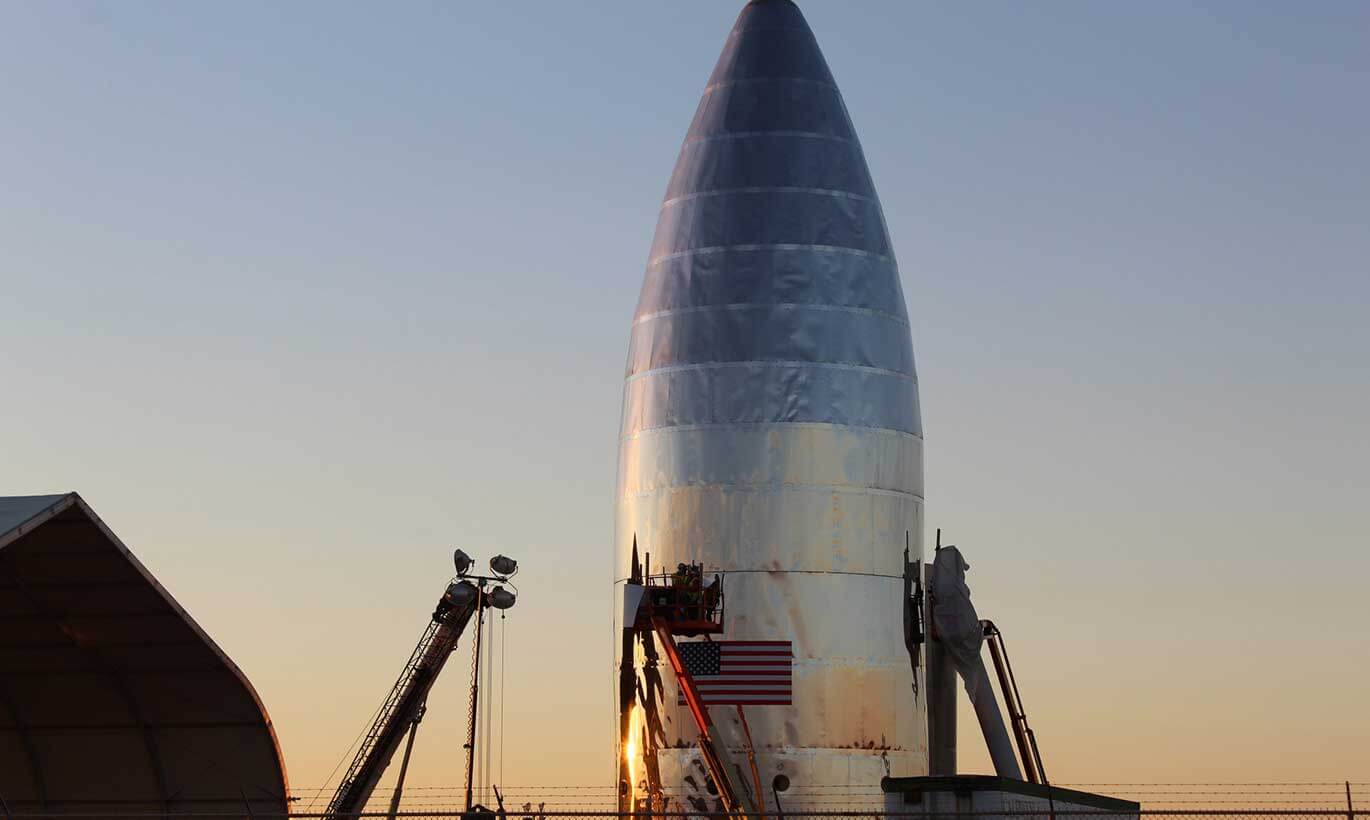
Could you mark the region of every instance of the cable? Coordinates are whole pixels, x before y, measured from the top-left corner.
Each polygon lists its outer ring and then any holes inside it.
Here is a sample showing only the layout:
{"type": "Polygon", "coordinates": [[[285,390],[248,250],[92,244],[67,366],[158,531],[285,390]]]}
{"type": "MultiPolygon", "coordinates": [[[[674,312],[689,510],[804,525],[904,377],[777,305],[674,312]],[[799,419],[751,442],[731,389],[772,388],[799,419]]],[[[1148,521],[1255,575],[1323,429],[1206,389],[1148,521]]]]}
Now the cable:
{"type": "Polygon", "coordinates": [[[496,644],[494,634],[496,630],[497,620],[492,617],[489,624],[489,630],[486,636],[492,651],[487,655],[485,673],[485,688],[488,694],[486,700],[483,726],[484,744],[482,751],[482,793],[485,797],[481,804],[489,806],[492,802],[490,785],[491,781],[491,751],[493,703],[494,688],[493,684],[495,665],[492,661],[496,644]]]}
{"type": "Polygon", "coordinates": [[[505,623],[505,612],[501,610],[501,642],[500,697],[500,713],[499,736],[500,744],[499,767],[499,778],[502,784],[504,780],[505,724],[505,690],[507,679],[507,623],[505,623]]]}
{"type": "MultiPolygon", "coordinates": [[[[328,789],[330,783],[345,761],[349,761],[363,737],[374,724],[379,717],[385,706],[384,696],[380,705],[366,722],[325,779],[324,786],[318,788],[310,803],[306,808],[306,811],[312,811],[317,801],[328,789]]],[[[386,695],[391,691],[387,690],[386,695]]]]}

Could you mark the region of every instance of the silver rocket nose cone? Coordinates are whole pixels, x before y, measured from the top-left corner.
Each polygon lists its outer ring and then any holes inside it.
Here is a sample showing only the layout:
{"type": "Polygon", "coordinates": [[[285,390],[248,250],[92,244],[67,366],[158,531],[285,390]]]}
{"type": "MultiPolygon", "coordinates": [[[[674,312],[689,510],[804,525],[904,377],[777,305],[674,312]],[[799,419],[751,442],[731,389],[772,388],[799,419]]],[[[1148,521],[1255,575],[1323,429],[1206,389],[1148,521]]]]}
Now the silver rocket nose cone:
{"type": "MultiPolygon", "coordinates": [[[[746,711],[763,784],[783,774],[801,795],[837,788],[860,808],[859,787],[877,794],[881,776],[926,774],[926,735],[903,635],[904,545],[921,561],[922,499],[922,433],[910,331],[899,276],[874,184],[834,78],[802,13],[789,0],[753,0],[740,13],[701,97],[662,203],[630,337],[623,402],[615,528],[617,582],[629,576],[634,538],[655,569],[693,563],[723,574],[727,602],[724,641],[779,642],[792,647],[792,683],[753,697],[746,711]]],[[[661,728],[649,741],[663,790],[707,811],[690,719],[669,679],[660,699],[649,697],[647,725],[661,728]]],[[[726,734],[730,718],[719,708],[714,717],[726,734]]]]}
{"type": "Polygon", "coordinates": [[[627,366],[630,383],[622,432],[682,424],[797,421],[833,422],[919,433],[913,355],[898,274],[875,188],[844,104],[816,41],[798,8],[783,0],[767,0],[743,8],[712,74],[680,152],[661,210],[636,317],[627,366]]]}

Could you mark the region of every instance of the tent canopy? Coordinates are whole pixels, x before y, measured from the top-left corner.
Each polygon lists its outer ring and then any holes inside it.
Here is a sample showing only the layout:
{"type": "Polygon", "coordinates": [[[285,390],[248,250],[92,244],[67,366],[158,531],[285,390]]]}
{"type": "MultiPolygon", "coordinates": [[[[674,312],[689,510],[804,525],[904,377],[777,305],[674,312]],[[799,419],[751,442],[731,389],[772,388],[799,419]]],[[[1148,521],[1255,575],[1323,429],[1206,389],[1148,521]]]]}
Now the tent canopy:
{"type": "Polygon", "coordinates": [[[287,809],[288,787],[282,757],[268,714],[245,676],[76,493],[0,498],[0,794],[11,811],[61,813],[187,812],[280,813],[287,809]]]}

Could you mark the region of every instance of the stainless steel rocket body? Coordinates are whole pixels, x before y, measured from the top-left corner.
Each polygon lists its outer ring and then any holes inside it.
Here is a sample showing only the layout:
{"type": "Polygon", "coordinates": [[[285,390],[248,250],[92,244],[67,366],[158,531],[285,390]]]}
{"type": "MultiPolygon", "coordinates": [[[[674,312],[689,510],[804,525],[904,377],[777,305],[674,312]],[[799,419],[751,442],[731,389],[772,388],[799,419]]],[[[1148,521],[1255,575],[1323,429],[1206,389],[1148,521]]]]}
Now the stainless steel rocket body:
{"type": "MultiPolygon", "coordinates": [[[[793,706],[748,706],[746,715],[768,801],[773,776],[783,772],[792,785],[785,808],[828,808],[840,796],[853,808],[881,805],[879,778],[927,773],[927,733],[903,636],[903,553],[907,537],[912,561],[922,561],[922,437],[911,336],[898,273],[876,192],[846,108],[809,27],[789,0],[755,0],[742,11],[707,85],[667,188],[632,329],[622,410],[615,530],[615,593],[628,576],[634,537],[657,569],[694,561],[725,575],[726,639],[793,641],[793,706]]],[[[703,780],[693,745],[697,733],[666,669],[660,732],[652,738],[665,790],[702,808],[703,780]]],[[[736,723],[735,709],[712,707],[715,723],[736,723]]]]}

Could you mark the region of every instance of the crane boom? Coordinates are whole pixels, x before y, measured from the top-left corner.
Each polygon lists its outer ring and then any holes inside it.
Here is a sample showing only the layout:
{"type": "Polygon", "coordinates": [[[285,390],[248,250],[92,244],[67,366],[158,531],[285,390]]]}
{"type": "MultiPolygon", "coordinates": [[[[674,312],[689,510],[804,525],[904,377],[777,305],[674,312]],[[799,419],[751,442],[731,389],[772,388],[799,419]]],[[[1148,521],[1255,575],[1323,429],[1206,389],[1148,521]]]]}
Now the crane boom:
{"type": "Polygon", "coordinates": [[[430,690],[476,610],[481,593],[469,580],[459,580],[449,584],[414,650],[352,761],[326,811],[326,816],[332,820],[353,817],[363,810],[404,737],[423,710],[430,690]]]}

